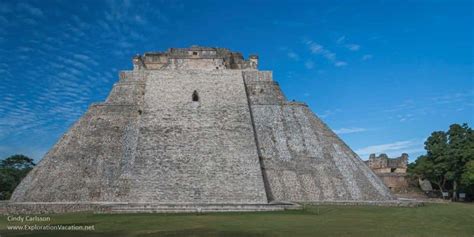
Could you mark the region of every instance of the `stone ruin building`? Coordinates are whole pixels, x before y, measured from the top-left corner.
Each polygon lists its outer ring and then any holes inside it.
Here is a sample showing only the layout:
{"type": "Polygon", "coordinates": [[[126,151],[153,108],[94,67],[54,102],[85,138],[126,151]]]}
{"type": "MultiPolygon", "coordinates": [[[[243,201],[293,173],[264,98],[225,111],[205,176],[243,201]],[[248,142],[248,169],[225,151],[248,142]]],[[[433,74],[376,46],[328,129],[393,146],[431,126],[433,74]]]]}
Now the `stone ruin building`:
{"type": "Polygon", "coordinates": [[[254,55],[245,60],[242,54],[225,49],[193,46],[189,48],[172,48],[165,52],[151,52],[133,58],[133,70],[120,72],[120,78],[104,102],[91,105],[82,117],[66,132],[14,191],[8,207],[10,211],[25,212],[59,212],[89,210],[102,211],[185,211],[198,206],[204,210],[274,210],[290,202],[373,201],[389,201],[395,199],[383,183],[343,141],[311,111],[305,103],[288,101],[277,83],[272,78],[272,71],[258,71],[258,57],[254,55]]]}
{"type": "Polygon", "coordinates": [[[370,154],[369,160],[365,161],[368,166],[380,177],[385,184],[390,189],[394,191],[400,191],[408,189],[408,182],[406,177],[407,173],[408,158],[408,154],[404,153],[399,157],[394,158],[390,158],[385,154],[381,153],[378,157],[374,154],[370,154]]]}

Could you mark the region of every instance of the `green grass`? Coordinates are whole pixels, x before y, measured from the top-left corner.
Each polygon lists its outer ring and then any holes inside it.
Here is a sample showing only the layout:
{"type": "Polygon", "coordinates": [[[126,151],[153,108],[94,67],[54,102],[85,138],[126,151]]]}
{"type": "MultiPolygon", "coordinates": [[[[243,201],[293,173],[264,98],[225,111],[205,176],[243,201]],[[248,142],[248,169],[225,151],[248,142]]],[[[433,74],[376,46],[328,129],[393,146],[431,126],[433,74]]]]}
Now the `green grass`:
{"type": "Polygon", "coordinates": [[[37,223],[42,225],[46,224],[81,225],[95,225],[95,231],[55,231],[51,232],[29,231],[6,231],[7,225],[17,225],[22,223],[8,221],[5,215],[0,221],[0,236],[144,236],[265,236],[379,236],[474,236],[474,204],[451,203],[450,204],[428,204],[424,207],[410,208],[359,206],[332,206],[308,207],[303,210],[279,212],[249,213],[176,214],[97,214],[83,213],[56,215],[49,215],[52,220],[46,223],[37,223]]]}

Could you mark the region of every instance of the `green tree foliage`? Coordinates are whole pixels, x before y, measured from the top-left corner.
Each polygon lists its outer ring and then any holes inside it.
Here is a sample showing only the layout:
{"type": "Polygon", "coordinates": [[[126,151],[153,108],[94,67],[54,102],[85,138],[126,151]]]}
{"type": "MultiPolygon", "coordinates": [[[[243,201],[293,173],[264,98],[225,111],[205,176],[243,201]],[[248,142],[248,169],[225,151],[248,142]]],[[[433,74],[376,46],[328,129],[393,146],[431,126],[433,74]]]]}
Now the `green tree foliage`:
{"type": "Polygon", "coordinates": [[[474,190],[474,131],[466,124],[461,125],[457,124],[452,124],[447,132],[441,131],[433,132],[429,138],[425,142],[426,154],[419,157],[414,164],[409,166],[409,171],[419,177],[427,179],[436,185],[440,191],[446,191],[451,190],[454,192],[461,190],[474,190]]]}
{"type": "Polygon", "coordinates": [[[465,167],[465,170],[461,177],[461,184],[464,189],[470,196],[474,197],[474,160],[468,161],[465,167]]]}
{"type": "Polygon", "coordinates": [[[26,156],[22,155],[14,155],[0,161],[0,199],[5,200],[9,199],[15,188],[28,173],[35,165],[32,159],[26,156]]]}

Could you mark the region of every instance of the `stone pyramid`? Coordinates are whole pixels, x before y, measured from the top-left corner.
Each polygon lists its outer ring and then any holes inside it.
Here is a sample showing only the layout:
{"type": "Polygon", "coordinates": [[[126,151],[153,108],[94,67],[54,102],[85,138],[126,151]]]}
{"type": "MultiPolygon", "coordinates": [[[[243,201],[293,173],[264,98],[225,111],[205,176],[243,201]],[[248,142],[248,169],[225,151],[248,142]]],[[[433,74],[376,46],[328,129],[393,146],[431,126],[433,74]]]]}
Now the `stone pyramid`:
{"type": "Polygon", "coordinates": [[[391,193],[357,155],[303,103],[287,101],[277,82],[273,81],[271,71],[257,71],[258,57],[253,55],[246,61],[241,54],[224,49],[193,46],[189,48],[172,48],[165,52],[151,52],[133,58],[133,70],[120,72],[120,79],[114,86],[105,102],[91,105],[87,111],[61,138],[21,183],[12,195],[11,202],[100,202],[265,204],[275,202],[368,201],[385,201],[394,199],[391,193]]]}

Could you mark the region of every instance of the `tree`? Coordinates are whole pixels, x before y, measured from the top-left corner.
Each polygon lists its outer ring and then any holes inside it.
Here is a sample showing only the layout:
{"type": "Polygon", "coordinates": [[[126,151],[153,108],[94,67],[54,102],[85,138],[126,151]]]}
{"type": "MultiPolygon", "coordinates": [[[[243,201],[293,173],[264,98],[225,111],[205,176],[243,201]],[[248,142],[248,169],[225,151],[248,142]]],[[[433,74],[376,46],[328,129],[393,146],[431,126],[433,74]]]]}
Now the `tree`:
{"type": "Polygon", "coordinates": [[[9,199],[15,188],[28,173],[35,165],[32,159],[26,156],[22,155],[14,155],[0,161],[0,199],[4,200],[9,199]]]}
{"type": "Polygon", "coordinates": [[[426,179],[433,183],[437,186],[440,191],[444,191],[445,189],[446,180],[444,175],[445,171],[441,164],[436,164],[435,160],[426,155],[422,155],[415,161],[414,166],[411,166],[408,172],[412,174],[414,173],[416,177],[426,179]]]}
{"type": "MultiPolygon", "coordinates": [[[[457,124],[452,124],[447,134],[449,139],[448,144],[449,148],[447,152],[450,158],[448,162],[450,169],[447,174],[450,180],[452,180],[453,186],[453,192],[458,192],[458,187],[461,182],[462,176],[466,169],[466,165],[472,160],[474,160],[474,134],[471,128],[468,127],[467,124],[463,124],[462,126],[457,124]]],[[[453,195],[453,198],[456,198],[456,195],[453,195]]]]}
{"type": "Polygon", "coordinates": [[[427,179],[438,187],[441,192],[451,189],[454,194],[452,199],[456,199],[456,194],[460,188],[470,190],[474,184],[470,180],[471,176],[469,172],[473,172],[474,166],[471,162],[474,161],[474,134],[472,129],[466,124],[461,125],[457,124],[452,124],[447,132],[439,131],[433,132],[429,138],[425,142],[425,149],[427,153],[421,156],[416,160],[414,165],[410,166],[410,171],[419,177],[427,179]]]}
{"type": "Polygon", "coordinates": [[[416,174],[420,177],[428,180],[438,186],[439,190],[443,192],[447,189],[445,188],[448,176],[446,175],[449,170],[447,162],[448,158],[446,153],[448,148],[447,145],[447,136],[445,132],[441,131],[437,131],[432,133],[430,137],[425,141],[425,149],[428,154],[420,156],[415,162],[415,165],[411,171],[416,174]]]}
{"type": "Polygon", "coordinates": [[[473,185],[474,185],[474,160],[472,160],[467,163],[465,167],[465,171],[462,175],[461,180],[461,184],[466,186],[473,185]]]}

